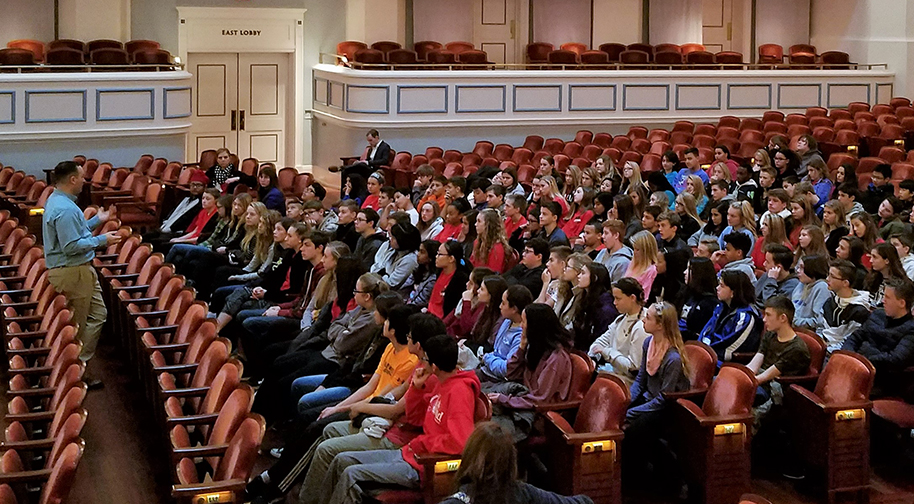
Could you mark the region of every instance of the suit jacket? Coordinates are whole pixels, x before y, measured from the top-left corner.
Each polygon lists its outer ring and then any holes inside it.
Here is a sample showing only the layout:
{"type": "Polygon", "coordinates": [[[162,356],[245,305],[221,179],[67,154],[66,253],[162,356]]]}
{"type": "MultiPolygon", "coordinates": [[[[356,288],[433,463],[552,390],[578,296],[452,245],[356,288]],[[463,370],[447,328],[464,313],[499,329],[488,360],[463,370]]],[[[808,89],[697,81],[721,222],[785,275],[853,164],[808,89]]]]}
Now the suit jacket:
{"type": "Polygon", "coordinates": [[[377,169],[385,165],[390,165],[392,160],[391,157],[391,150],[389,144],[382,140],[378,145],[374,155],[366,161],[372,169],[377,169]]]}

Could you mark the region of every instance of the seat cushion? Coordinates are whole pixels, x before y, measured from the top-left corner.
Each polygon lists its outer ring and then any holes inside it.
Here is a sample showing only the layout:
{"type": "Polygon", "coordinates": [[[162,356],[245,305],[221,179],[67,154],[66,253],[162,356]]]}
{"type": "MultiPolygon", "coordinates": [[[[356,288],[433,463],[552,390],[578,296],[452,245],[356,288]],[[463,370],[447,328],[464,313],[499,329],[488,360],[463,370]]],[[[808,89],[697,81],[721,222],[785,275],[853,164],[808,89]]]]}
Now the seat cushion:
{"type": "Polygon", "coordinates": [[[883,399],[874,401],[873,412],[876,415],[894,424],[903,429],[914,429],[914,404],[906,403],[899,399],[883,399]]]}

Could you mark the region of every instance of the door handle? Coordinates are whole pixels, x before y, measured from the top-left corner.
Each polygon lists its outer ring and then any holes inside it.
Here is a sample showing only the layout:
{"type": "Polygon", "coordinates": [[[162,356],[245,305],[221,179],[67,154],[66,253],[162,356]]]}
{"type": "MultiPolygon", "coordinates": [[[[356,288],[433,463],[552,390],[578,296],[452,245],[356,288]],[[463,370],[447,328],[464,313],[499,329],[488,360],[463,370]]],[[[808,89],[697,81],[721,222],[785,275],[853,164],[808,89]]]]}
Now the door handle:
{"type": "Polygon", "coordinates": [[[242,131],[246,130],[245,129],[245,111],[240,109],[240,113],[239,128],[242,131]]]}
{"type": "Polygon", "coordinates": [[[236,122],[236,110],[232,110],[231,113],[231,131],[236,131],[237,127],[236,122]]]}

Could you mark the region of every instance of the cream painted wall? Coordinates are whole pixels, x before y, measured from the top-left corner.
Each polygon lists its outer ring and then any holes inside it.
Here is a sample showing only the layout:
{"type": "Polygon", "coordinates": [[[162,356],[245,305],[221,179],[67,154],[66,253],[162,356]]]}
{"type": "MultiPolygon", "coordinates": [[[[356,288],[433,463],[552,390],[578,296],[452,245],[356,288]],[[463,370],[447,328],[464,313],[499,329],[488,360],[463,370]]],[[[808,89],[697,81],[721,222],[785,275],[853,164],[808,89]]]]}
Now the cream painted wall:
{"type": "Polygon", "coordinates": [[[593,45],[598,48],[601,43],[616,42],[626,44],[642,42],[642,0],[593,0],[593,45]]]}
{"type": "Polygon", "coordinates": [[[874,1],[852,0],[812,0],[811,42],[820,52],[831,49],[849,52],[852,61],[864,63],[887,63],[896,76],[894,92],[896,96],[914,97],[914,78],[909,76],[909,69],[914,68],[914,0],[884,0],[874,1]]]}
{"type": "Polygon", "coordinates": [[[130,16],[131,4],[130,0],[59,0],[59,33],[61,38],[70,38],[79,40],[110,39],[126,41],[131,39],[131,29],[130,16]]]}
{"type": "Polygon", "coordinates": [[[406,0],[346,0],[346,39],[364,41],[368,43],[379,41],[395,41],[405,45],[406,39],[406,0]]]}
{"type": "Polygon", "coordinates": [[[473,41],[473,20],[471,15],[473,8],[473,0],[413,0],[413,24],[414,42],[430,40],[445,43],[452,41],[473,41]]]}
{"type": "MultiPolygon", "coordinates": [[[[810,8],[811,0],[759,0],[757,4],[756,26],[757,34],[757,44],[774,43],[782,45],[786,54],[789,46],[802,43],[809,43],[810,35],[810,8]]],[[[829,7],[830,15],[838,8],[829,7]]]]}
{"type": "Polygon", "coordinates": [[[3,17],[4,22],[0,24],[0,46],[5,47],[7,41],[19,39],[33,39],[47,41],[54,39],[54,0],[3,0],[2,4],[4,8],[3,17]]]}

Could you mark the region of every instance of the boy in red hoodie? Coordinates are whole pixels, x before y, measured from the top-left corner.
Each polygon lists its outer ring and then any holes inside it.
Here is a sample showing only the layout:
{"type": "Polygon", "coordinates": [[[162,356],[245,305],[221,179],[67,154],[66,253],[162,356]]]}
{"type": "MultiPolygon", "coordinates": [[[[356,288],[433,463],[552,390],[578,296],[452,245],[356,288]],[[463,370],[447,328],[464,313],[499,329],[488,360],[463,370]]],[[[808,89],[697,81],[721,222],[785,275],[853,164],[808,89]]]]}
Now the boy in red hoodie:
{"type": "MultiPolygon", "coordinates": [[[[437,453],[452,455],[459,455],[474,427],[475,400],[480,392],[480,382],[473,371],[462,371],[457,368],[458,349],[455,338],[440,334],[426,341],[424,348],[432,374],[416,375],[407,394],[424,394],[425,380],[432,375],[438,379],[438,387],[428,403],[423,424],[423,433],[411,440],[399,450],[379,450],[341,453],[334,458],[319,493],[322,503],[345,504],[362,502],[360,482],[400,485],[409,488],[419,488],[421,466],[416,460],[416,454],[437,453]]],[[[419,401],[407,401],[407,405],[422,403],[419,401]]],[[[406,411],[407,417],[416,412],[406,411]]]]}

